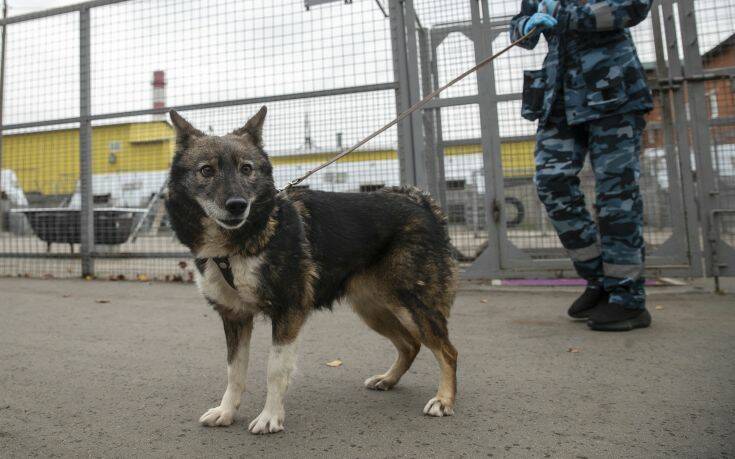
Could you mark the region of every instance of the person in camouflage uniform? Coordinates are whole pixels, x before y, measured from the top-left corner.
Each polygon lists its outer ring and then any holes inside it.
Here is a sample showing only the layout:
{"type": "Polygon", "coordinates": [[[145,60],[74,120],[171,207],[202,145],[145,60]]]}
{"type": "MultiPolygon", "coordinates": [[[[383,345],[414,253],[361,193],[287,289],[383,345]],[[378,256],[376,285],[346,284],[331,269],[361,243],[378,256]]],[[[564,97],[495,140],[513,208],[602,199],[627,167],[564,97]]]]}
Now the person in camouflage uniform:
{"type": "Polygon", "coordinates": [[[535,155],[536,173],[534,178],[539,196],[579,275],[588,281],[587,289],[568,310],[572,318],[587,319],[587,324],[594,330],[627,330],[650,325],[650,314],[646,311],[643,273],[644,255],[642,200],[639,187],[641,139],[645,124],[644,114],[653,108],[652,96],[628,29],[646,18],[652,0],[522,0],[520,13],[512,19],[510,29],[511,40],[516,41],[534,29],[534,34],[520,43],[521,48],[534,49],[542,33],[548,42],[548,52],[542,69],[524,72],[522,116],[529,120],[538,120],[537,142],[535,155]],[[597,224],[587,210],[578,175],[588,152],[595,177],[597,224]]]}

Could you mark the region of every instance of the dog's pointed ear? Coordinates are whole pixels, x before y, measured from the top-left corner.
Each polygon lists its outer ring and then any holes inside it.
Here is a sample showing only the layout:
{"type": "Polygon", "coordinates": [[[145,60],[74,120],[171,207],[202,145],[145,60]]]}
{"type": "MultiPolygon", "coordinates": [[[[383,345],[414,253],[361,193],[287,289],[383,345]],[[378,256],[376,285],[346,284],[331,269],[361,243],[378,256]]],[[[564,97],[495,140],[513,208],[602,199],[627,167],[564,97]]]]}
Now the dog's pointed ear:
{"type": "Polygon", "coordinates": [[[265,119],[267,111],[267,106],[262,106],[258,112],[251,118],[247,122],[244,126],[233,131],[232,134],[239,136],[248,135],[252,138],[257,145],[262,146],[262,129],[265,119]]]}
{"type": "Polygon", "coordinates": [[[171,121],[174,126],[176,133],[176,142],[179,148],[183,149],[187,148],[192,138],[203,137],[205,134],[192,126],[190,123],[174,110],[173,109],[169,112],[171,121]]]}

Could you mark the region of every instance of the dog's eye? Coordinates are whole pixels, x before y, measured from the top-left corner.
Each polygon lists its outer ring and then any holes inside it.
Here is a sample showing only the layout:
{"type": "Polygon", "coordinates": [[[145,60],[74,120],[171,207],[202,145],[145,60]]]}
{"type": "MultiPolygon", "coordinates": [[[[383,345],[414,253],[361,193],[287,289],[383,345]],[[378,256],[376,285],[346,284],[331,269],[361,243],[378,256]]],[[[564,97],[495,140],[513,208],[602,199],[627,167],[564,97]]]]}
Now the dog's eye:
{"type": "Polygon", "coordinates": [[[200,174],[205,177],[212,177],[214,174],[214,168],[208,165],[203,165],[199,170],[200,174]]]}
{"type": "Polygon", "coordinates": [[[248,175],[252,173],[253,169],[253,165],[250,163],[243,163],[240,167],[240,172],[245,175],[248,175]]]}

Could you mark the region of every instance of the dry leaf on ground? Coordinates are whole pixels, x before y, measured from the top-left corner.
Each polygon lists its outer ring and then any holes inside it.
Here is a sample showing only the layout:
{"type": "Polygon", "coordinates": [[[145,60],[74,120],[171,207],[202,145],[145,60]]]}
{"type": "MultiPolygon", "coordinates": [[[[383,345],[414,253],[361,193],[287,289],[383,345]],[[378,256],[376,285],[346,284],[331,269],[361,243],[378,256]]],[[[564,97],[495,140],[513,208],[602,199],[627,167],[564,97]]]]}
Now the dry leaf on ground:
{"type": "Polygon", "coordinates": [[[100,304],[110,303],[110,300],[106,299],[98,299],[94,301],[97,303],[102,303],[100,304]]]}
{"type": "Polygon", "coordinates": [[[656,305],[655,308],[657,310],[662,310],[665,308],[661,305],[656,305]]]}
{"type": "Polygon", "coordinates": [[[338,359],[331,361],[326,363],[327,366],[332,367],[339,367],[342,365],[342,361],[338,359]]]}
{"type": "Polygon", "coordinates": [[[579,353],[580,351],[580,349],[575,347],[572,347],[568,348],[567,352],[572,353],[579,353]]]}

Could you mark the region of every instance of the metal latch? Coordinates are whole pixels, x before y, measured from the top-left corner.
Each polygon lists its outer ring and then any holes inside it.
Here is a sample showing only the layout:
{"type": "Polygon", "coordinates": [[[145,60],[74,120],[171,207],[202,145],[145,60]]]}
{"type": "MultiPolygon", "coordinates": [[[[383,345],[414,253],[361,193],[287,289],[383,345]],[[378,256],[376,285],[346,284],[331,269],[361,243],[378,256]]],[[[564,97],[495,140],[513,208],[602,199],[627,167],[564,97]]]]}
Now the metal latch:
{"type": "Polygon", "coordinates": [[[496,224],[500,222],[501,205],[499,203],[497,199],[493,199],[492,206],[492,210],[493,220],[496,224]]]}

